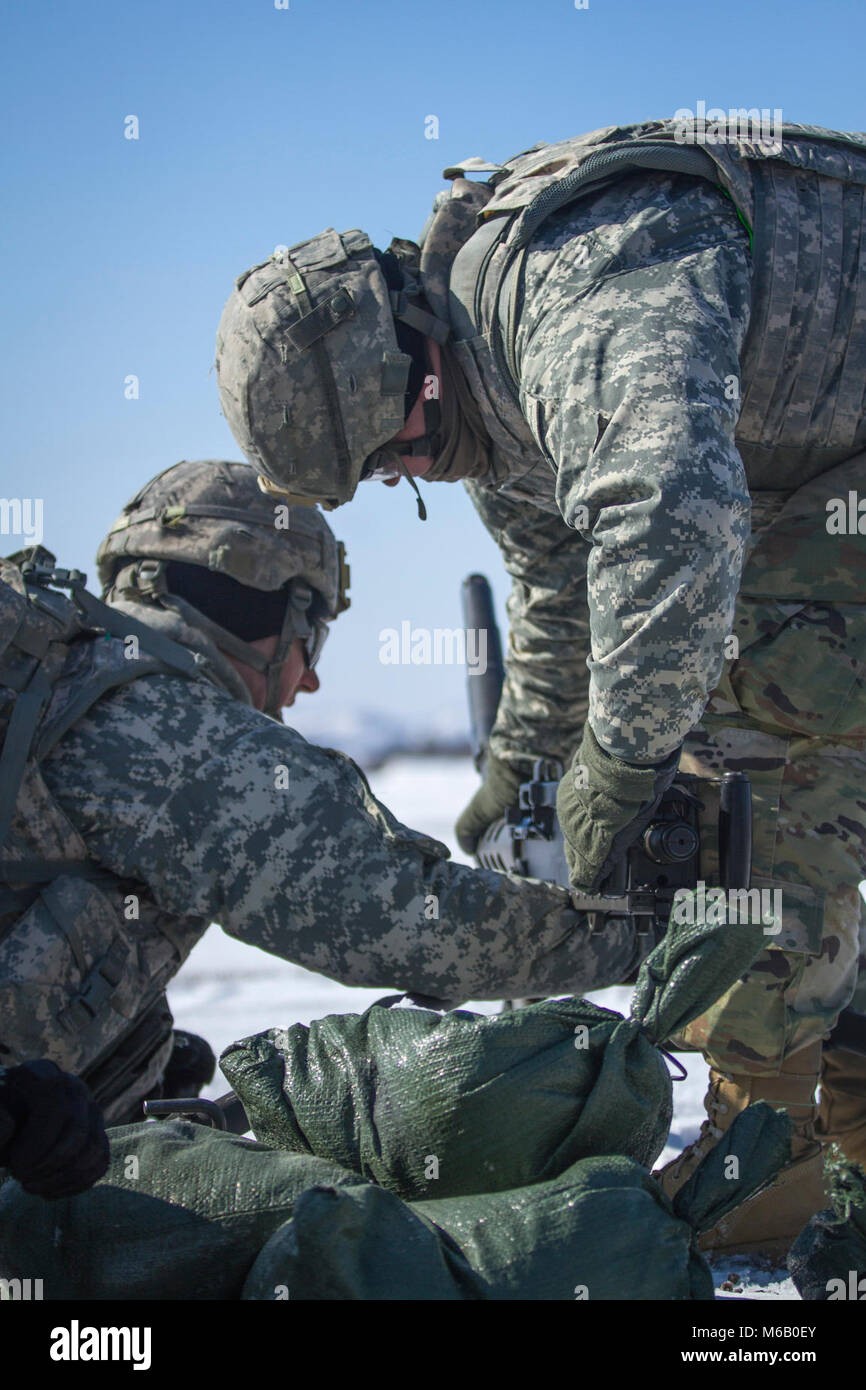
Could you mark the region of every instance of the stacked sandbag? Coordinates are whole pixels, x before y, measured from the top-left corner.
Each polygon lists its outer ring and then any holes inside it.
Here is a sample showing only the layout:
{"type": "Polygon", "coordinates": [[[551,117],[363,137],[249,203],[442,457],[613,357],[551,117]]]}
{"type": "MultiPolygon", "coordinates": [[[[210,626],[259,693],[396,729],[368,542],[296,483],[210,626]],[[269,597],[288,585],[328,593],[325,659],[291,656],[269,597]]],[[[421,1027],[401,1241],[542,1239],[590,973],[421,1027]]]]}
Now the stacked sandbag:
{"type": "Polygon", "coordinates": [[[425,1300],[708,1299],[714,1295],[711,1278],[696,1237],[771,1178],[790,1153],[788,1119],[762,1103],[739,1115],[727,1135],[724,1154],[710,1153],[672,1205],[644,1167],[625,1157],[583,1159],[554,1179],[510,1191],[411,1203],[326,1160],[268,1150],[259,1144],[181,1120],[127,1126],[111,1131],[111,1166],[104,1179],[87,1193],[52,1203],[27,1194],[11,1179],[0,1188],[0,1278],[24,1278],[38,1268],[47,1299],[425,1300]],[[733,1182],[726,1176],[731,1155],[737,1157],[742,1178],[733,1182]]]}
{"type": "Polygon", "coordinates": [[[798,1237],[788,1254],[788,1269],[802,1299],[827,1301],[866,1300],[866,1172],[858,1164],[848,1161],[836,1146],[832,1146],[830,1154],[825,1161],[825,1183],[832,1206],[813,1217],[798,1237]]]}
{"type": "Polygon", "coordinates": [[[47,1298],[220,1299],[701,1299],[713,1296],[709,1271],[696,1246],[697,1235],[770,1180],[789,1156],[789,1121],[766,1106],[752,1107],[734,1121],[721,1154],[713,1150],[671,1204],[646,1170],[663,1148],[671,1115],[671,1081],[657,1045],[709,1006],[749,964],[764,943],[760,929],[747,925],[674,925],[640,970],[631,1019],[575,999],[550,1001],[494,1018],[374,1007],[365,1013],[259,1035],[227,1050],[223,1067],[245,1104],[260,1143],[178,1120],[111,1130],[111,1167],[94,1190],[48,1205],[10,1181],[0,1188],[0,1278],[27,1277],[38,1268],[47,1298]]]}
{"type": "Polygon", "coordinates": [[[271,1030],[231,1045],[221,1057],[221,1067],[245,1107],[257,1139],[273,1147],[328,1158],[408,1200],[506,1190],[556,1177],[580,1158],[617,1153],[650,1168],[665,1146],[672,1114],[672,1087],[666,1063],[657,1046],[709,1007],[748,966],[765,943],[760,927],[749,924],[671,924],[666,937],[641,965],[629,1019],[578,998],[551,1000],[487,1018],[464,1010],[447,1013],[373,1005],[363,1015],[333,1015],[310,1025],[271,1030]]]}
{"type": "Polygon", "coordinates": [[[0,1185],[0,1278],[26,1278],[39,1271],[45,1299],[237,1299],[245,1278],[266,1239],[291,1216],[297,1197],[318,1183],[334,1188],[358,1183],[358,1177],[327,1160],[272,1151],[257,1143],[180,1119],[158,1123],[146,1122],[109,1129],[111,1156],[108,1172],[95,1187],[80,1195],[51,1202],[26,1194],[14,1179],[0,1185]]]}
{"type": "Polygon", "coordinates": [[[243,1290],[244,1299],[267,1300],[287,1296],[294,1300],[468,1299],[501,1300],[706,1300],[714,1298],[712,1275],[697,1245],[697,1237],[771,1179],[790,1154],[789,1119],[762,1102],[739,1115],[726,1136],[725,1153],[710,1152],[672,1205],[645,1168],[624,1156],[582,1159],[555,1179],[510,1191],[409,1204],[371,1184],[311,1190],[297,1201],[292,1219],[271,1236],[251,1270],[243,1290]],[[741,1180],[729,1179],[731,1157],[737,1157],[741,1180]],[[443,1284],[442,1271],[447,1267],[451,1279],[443,1284]]]}

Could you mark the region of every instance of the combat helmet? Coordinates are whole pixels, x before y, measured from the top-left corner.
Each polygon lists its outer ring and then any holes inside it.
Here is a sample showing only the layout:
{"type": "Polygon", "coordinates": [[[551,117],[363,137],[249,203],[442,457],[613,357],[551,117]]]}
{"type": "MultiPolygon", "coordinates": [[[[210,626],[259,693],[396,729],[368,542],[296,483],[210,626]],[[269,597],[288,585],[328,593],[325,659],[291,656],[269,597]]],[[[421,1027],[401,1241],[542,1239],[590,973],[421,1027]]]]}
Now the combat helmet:
{"type": "Polygon", "coordinates": [[[315,664],[328,631],[327,624],[348,607],[349,572],[342,543],[336,540],[324,517],[314,508],[296,508],[263,492],[254,470],[246,464],[221,460],[180,461],[150,480],[125,507],[97,551],[97,565],[105,599],[132,598],[175,611],[210,637],[219,649],[265,675],[267,683],[265,712],[278,718],[280,670],[295,636],[303,640],[308,668],[315,664]],[[262,594],[272,630],[280,632],[276,649],[269,661],[259,650],[171,589],[171,575],[177,563],[198,567],[262,594]]]}
{"type": "Polygon", "coordinates": [[[246,459],[295,505],[319,503],[329,510],[352,499],[360,480],[382,466],[399,467],[414,485],[402,457],[430,453],[430,430],[435,425],[436,403],[425,403],[426,437],[395,446],[388,444],[404,425],[413,352],[400,350],[407,332],[445,342],[449,326],[430,313],[420,289],[420,251],[416,243],[395,239],[385,254],[375,249],[365,233],[355,230],[339,234],[332,228],[309,240],[278,251],[268,260],[240,276],[222,314],[217,337],[216,369],[223,412],[246,459]]]}

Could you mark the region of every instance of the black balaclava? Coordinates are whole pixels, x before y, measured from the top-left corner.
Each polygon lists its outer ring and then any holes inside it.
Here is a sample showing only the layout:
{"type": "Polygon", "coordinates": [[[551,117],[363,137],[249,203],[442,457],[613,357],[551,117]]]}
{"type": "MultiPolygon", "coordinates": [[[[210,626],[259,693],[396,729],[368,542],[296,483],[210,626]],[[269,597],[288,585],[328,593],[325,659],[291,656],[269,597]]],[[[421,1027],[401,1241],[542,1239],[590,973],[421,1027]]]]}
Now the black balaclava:
{"type": "Polygon", "coordinates": [[[165,566],[166,586],[169,593],[185,600],[205,616],[244,641],[251,642],[280,633],[286,608],[287,586],[271,591],[261,591],[242,584],[229,575],[206,569],[202,566],[176,561],[168,561],[165,566]]]}

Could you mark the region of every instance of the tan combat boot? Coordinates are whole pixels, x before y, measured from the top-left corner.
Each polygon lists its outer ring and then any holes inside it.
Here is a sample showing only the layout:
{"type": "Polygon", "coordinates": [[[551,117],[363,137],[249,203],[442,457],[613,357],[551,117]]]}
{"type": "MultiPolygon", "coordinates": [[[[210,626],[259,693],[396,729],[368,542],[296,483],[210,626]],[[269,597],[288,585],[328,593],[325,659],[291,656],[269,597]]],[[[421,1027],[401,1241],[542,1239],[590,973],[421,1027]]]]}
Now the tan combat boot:
{"type": "Polygon", "coordinates": [[[786,1058],[778,1075],[766,1077],[726,1074],[711,1068],[709,1089],[704,1103],[708,1116],[696,1141],[654,1175],[668,1197],[672,1199],[742,1110],[759,1099],[787,1112],[792,1122],[792,1158],[769,1187],[745,1201],[699,1238],[699,1246],[705,1253],[763,1255],[774,1259],[784,1255],[810,1218],[829,1204],[823,1184],[823,1150],[815,1134],[817,1107],[814,1098],[821,1061],[820,1040],[786,1058]]]}
{"type": "Polygon", "coordinates": [[[819,1116],[815,1134],[825,1143],[835,1142],[849,1160],[856,1162],[866,1169],[866,1057],[835,1049],[824,1049],[819,1116]]]}

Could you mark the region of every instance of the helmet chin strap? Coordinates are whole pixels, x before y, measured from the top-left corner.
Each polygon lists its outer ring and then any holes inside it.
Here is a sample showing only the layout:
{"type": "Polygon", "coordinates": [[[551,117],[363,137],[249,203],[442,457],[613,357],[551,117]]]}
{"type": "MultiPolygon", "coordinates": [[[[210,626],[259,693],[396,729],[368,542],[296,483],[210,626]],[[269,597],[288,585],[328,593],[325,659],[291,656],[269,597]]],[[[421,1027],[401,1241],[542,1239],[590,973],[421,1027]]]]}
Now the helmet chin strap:
{"type": "Polygon", "coordinates": [[[406,459],[412,457],[428,457],[435,458],[440,446],[441,407],[438,398],[423,399],[423,405],[425,433],[410,441],[393,442],[375,451],[371,458],[385,464],[393,462],[409,483],[416,495],[419,520],[427,520],[427,510],[415,478],[407,466],[406,459]]]}
{"type": "Polygon", "coordinates": [[[281,629],[274,652],[264,669],[266,684],[265,700],[263,708],[264,713],[275,719],[279,719],[281,707],[280,692],[282,669],[295,638],[311,636],[311,627],[306,614],[312,600],[312,591],[309,586],[291,583],[281,629]]]}

